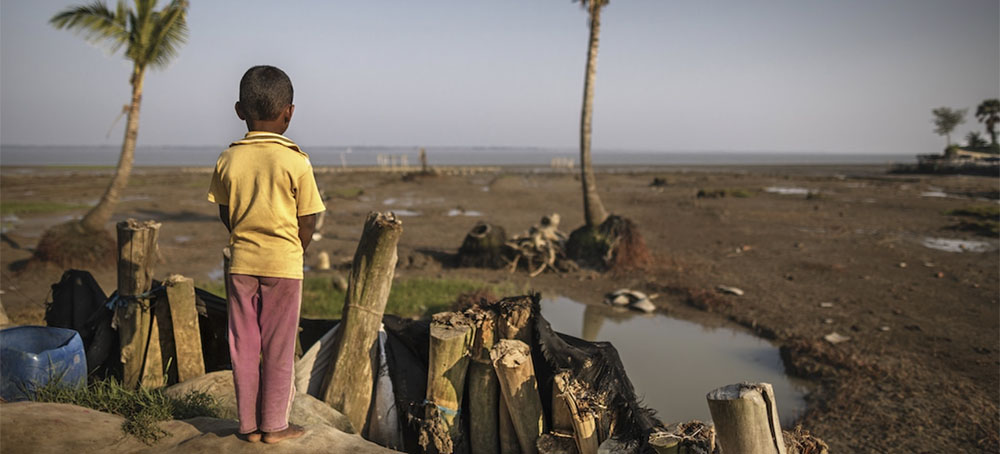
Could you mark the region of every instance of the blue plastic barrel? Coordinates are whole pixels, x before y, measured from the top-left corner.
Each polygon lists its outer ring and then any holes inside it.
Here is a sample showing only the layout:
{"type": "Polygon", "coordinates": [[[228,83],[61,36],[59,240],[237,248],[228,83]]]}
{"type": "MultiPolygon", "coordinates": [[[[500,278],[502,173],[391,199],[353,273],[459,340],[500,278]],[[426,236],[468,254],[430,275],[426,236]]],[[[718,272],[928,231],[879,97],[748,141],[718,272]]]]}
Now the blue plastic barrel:
{"type": "Polygon", "coordinates": [[[7,401],[26,400],[38,388],[52,382],[64,387],[76,387],[85,385],[87,374],[86,356],[81,338],[75,330],[38,326],[20,326],[0,330],[0,397],[7,401]]]}

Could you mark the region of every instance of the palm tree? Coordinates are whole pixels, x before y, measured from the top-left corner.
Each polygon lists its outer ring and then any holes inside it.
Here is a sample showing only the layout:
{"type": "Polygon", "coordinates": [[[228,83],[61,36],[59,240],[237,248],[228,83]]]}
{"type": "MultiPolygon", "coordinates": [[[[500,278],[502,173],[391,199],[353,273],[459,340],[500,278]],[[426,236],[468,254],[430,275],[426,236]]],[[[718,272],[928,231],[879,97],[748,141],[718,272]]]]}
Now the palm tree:
{"type": "Polygon", "coordinates": [[[173,0],[159,11],[154,10],[157,0],[135,0],[135,10],[128,8],[123,0],[119,0],[115,10],[111,10],[100,0],[87,5],[67,8],[54,16],[49,22],[56,28],[73,30],[81,34],[86,40],[96,44],[104,44],[112,53],[125,46],[125,57],[132,61],[133,67],[129,81],[132,88],[131,102],[128,107],[125,134],[117,167],[114,176],[98,204],[88,212],[80,222],[84,228],[90,231],[101,231],[110,218],[123,190],[127,185],[133,162],[139,123],[139,114],[145,73],[147,68],[162,69],[177,55],[179,47],[186,41],[187,35],[186,17],[188,4],[186,0],[173,0]]]}
{"type": "Polygon", "coordinates": [[[999,121],[1000,123],[1000,100],[996,99],[986,99],[977,107],[975,117],[981,122],[985,123],[987,131],[991,137],[991,143],[995,148],[997,145],[997,139],[996,126],[999,121]]]}
{"type": "Polygon", "coordinates": [[[600,15],[603,8],[608,4],[610,0],[572,0],[579,3],[588,12],[590,29],[583,98],[580,134],[581,176],[583,191],[585,221],[587,226],[593,228],[601,224],[608,216],[597,192],[596,181],[593,171],[591,159],[591,139],[593,102],[600,28],[600,15]]]}

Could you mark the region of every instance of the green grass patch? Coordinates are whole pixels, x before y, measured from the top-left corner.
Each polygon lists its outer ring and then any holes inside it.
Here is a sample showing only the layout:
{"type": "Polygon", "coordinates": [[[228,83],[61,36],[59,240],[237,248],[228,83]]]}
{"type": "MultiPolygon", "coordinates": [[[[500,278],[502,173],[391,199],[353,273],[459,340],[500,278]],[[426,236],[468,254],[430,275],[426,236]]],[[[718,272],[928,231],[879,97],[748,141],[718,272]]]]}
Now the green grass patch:
{"type": "Polygon", "coordinates": [[[972,217],[989,220],[1000,220],[1000,206],[996,205],[981,205],[949,210],[945,212],[946,215],[957,216],[972,217]]]}
{"type": "MultiPolygon", "coordinates": [[[[394,281],[385,312],[403,317],[419,317],[447,310],[460,294],[486,289],[499,296],[512,294],[514,290],[511,284],[489,284],[479,281],[464,279],[439,279],[413,278],[394,281]]],[[[335,288],[331,277],[309,276],[304,279],[303,284],[302,306],[301,313],[303,317],[331,319],[340,318],[345,298],[345,293],[335,288]]],[[[225,286],[220,280],[199,287],[221,297],[225,297],[225,286]]]]}
{"type": "Polygon", "coordinates": [[[364,193],[364,189],[357,187],[337,187],[335,188],[323,190],[328,196],[340,198],[345,199],[354,199],[358,197],[364,193]]]}
{"type": "Polygon", "coordinates": [[[23,201],[5,201],[0,204],[0,215],[21,214],[36,214],[60,212],[83,208],[87,208],[86,205],[55,202],[39,201],[35,202],[23,201]]]}
{"type": "Polygon", "coordinates": [[[978,205],[957,209],[949,210],[944,213],[945,215],[962,217],[967,219],[963,219],[953,228],[957,230],[970,231],[981,235],[995,237],[1000,235],[1000,206],[994,205],[978,205]]]}
{"type": "Polygon", "coordinates": [[[170,434],[157,426],[158,422],[174,419],[185,419],[201,416],[218,417],[220,412],[218,404],[210,394],[194,391],[177,399],[164,395],[163,388],[130,390],[124,387],[117,380],[109,379],[96,381],[85,387],[75,388],[60,387],[57,382],[51,382],[35,391],[34,400],[40,402],[66,403],[122,416],[125,420],[122,426],[123,431],[149,445],[170,434]]]}

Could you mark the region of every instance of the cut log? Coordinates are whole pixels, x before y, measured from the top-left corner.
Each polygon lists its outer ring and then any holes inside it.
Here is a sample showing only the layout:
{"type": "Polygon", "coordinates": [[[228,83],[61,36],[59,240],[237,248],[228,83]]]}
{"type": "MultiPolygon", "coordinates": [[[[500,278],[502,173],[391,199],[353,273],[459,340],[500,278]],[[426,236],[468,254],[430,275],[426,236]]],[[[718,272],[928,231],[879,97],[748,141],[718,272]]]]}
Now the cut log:
{"type": "Polygon", "coordinates": [[[496,316],[494,312],[487,310],[474,310],[469,312],[475,323],[476,327],[471,353],[468,382],[470,432],[469,437],[472,454],[501,454],[499,434],[499,383],[489,356],[490,350],[495,342],[495,328],[496,316]]]}
{"type": "MultiPolygon", "coordinates": [[[[194,283],[192,279],[178,275],[172,275],[165,282],[170,321],[171,321],[173,344],[176,355],[175,359],[177,374],[177,381],[181,382],[204,375],[205,369],[196,303],[194,283]]],[[[161,331],[161,336],[166,334],[161,331]]]]}
{"type": "MultiPolygon", "coordinates": [[[[533,343],[533,332],[531,323],[531,299],[526,297],[511,299],[505,299],[499,303],[495,327],[497,339],[519,340],[529,345],[533,343]]],[[[499,419],[499,437],[503,453],[516,452],[512,450],[519,445],[510,415],[505,401],[501,397],[499,419]]]]}
{"type": "Polygon", "coordinates": [[[324,380],[324,399],[332,406],[345,414],[360,431],[363,427],[370,401],[373,383],[371,364],[372,353],[389,293],[397,259],[396,246],[402,231],[401,222],[392,214],[373,213],[368,216],[355,254],[345,299],[341,326],[334,341],[334,358],[324,380]]]}
{"type": "Polygon", "coordinates": [[[498,436],[502,454],[521,454],[520,446],[509,411],[507,407],[506,401],[501,395],[498,403],[499,413],[498,436]]]}
{"type": "Polygon", "coordinates": [[[460,446],[462,434],[459,418],[473,338],[475,331],[473,323],[460,313],[447,312],[434,314],[430,327],[429,356],[426,401],[436,407],[436,411],[425,415],[426,418],[440,417],[450,438],[453,446],[460,446]]]}
{"type": "Polygon", "coordinates": [[[149,291],[152,283],[153,267],[156,258],[158,232],[161,224],[153,221],[140,222],[133,219],[117,223],[118,255],[117,269],[118,299],[115,314],[115,321],[119,334],[123,367],[123,385],[130,389],[137,388],[143,375],[152,319],[148,295],[144,294],[149,291]]]}
{"type": "Polygon", "coordinates": [[[730,453],[759,454],[785,454],[786,451],[779,422],[777,408],[772,387],[769,383],[743,383],[721,387],[708,393],[707,398],[710,412],[716,428],[718,442],[723,452],[730,453]]]}
{"type": "Polygon", "coordinates": [[[578,450],[580,454],[597,454],[599,443],[597,425],[594,414],[587,409],[582,407],[574,393],[574,389],[569,372],[563,371],[553,376],[553,396],[559,401],[558,405],[554,404],[553,414],[556,406],[561,407],[569,414],[574,439],[578,450]]]}
{"type": "Polygon", "coordinates": [[[372,370],[372,354],[389,294],[397,260],[397,245],[402,232],[402,224],[393,213],[386,214],[373,212],[367,217],[353,262],[342,314],[342,322],[334,343],[334,358],[324,379],[324,401],[348,417],[356,429],[363,432],[371,399],[374,382],[372,370]]]}
{"type": "Polygon", "coordinates": [[[522,453],[527,454],[537,454],[537,440],[544,431],[544,414],[533,367],[530,348],[522,341],[505,339],[498,342],[491,350],[491,358],[499,379],[501,394],[506,403],[522,453]]]}

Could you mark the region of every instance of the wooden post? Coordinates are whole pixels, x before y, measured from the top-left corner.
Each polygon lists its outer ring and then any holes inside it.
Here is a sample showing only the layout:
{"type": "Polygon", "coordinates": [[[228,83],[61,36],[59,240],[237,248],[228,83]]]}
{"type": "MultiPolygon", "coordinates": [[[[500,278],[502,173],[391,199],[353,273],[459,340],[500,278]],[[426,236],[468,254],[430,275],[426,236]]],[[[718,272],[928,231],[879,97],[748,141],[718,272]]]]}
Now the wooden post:
{"type": "Polygon", "coordinates": [[[386,303],[390,292],[397,258],[397,244],[402,233],[402,223],[391,212],[386,214],[373,212],[368,215],[354,258],[342,314],[342,321],[334,343],[334,358],[324,379],[324,401],[347,416],[359,433],[363,433],[374,384],[371,360],[386,303]]]}
{"type": "MultiPolygon", "coordinates": [[[[504,339],[519,340],[529,345],[533,343],[533,328],[531,324],[531,298],[524,297],[516,299],[502,301],[498,307],[499,313],[496,319],[496,335],[498,339],[504,339]]],[[[502,397],[500,401],[499,428],[499,435],[501,447],[504,454],[510,453],[517,454],[520,445],[505,401],[502,397]]]]}
{"type": "Polygon", "coordinates": [[[723,452],[730,453],[757,454],[785,454],[786,450],[784,445],[772,386],[767,383],[743,383],[724,386],[707,393],[709,409],[716,428],[718,442],[723,452]]]}
{"type": "Polygon", "coordinates": [[[502,395],[506,403],[522,453],[527,454],[537,454],[537,439],[544,431],[544,415],[533,367],[530,348],[522,341],[505,339],[498,342],[491,350],[491,358],[498,376],[502,395]]]}
{"type": "Polygon", "coordinates": [[[426,415],[427,418],[440,417],[454,446],[461,446],[460,438],[462,437],[459,414],[461,407],[475,327],[463,314],[452,312],[433,314],[430,330],[429,358],[426,397],[428,404],[436,406],[437,411],[426,415]]]}
{"type": "Polygon", "coordinates": [[[556,407],[561,407],[568,412],[573,431],[573,435],[579,454],[597,454],[599,443],[596,420],[592,412],[580,405],[577,398],[574,394],[574,387],[568,372],[564,371],[553,376],[553,396],[559,401],[558,405],[554,404],[553,413],[556,407]]]}
{"type": "Polygon", "coordinates": [[[501,394],[499,397],[498,406],[499,411],[498,418],[498,437],[502,454],[521,454],[520,446],[509,411],[507,407],[506,401],[501,394]]]}
{"type": "Polygon", "coordinates": [[[152,221],[139,222],[132,218],[117,224],[118,253],[117,274],[119,304],[116,308],[115,321],[119,334],[123,367],[123,384],[128,388],[136,388],[143,376],[152,318],[150,311],[148,297],[142,297],[151,287],[154,263],[156,258],[158,231],[162,224],[152,221]]]}
{"type": "Polygon", "coordinates": [[[175,360],[178,382],[182,382],[205,374],[205,367],[203,355],[193,279],[178,275],[172,275],[165,282],[169,313],[176,356],[175,360]]]}
{"type": "Polygon", "coordinates": [[[471,312],[476,328],[471,354],[468,377],[470,421],[469,436],[472,454],[501,454],[499,435],[499,383],[489,356],[490,350],[495,342],[495,329],[496,315],[493,311],[480,309],[471,312]]]}

